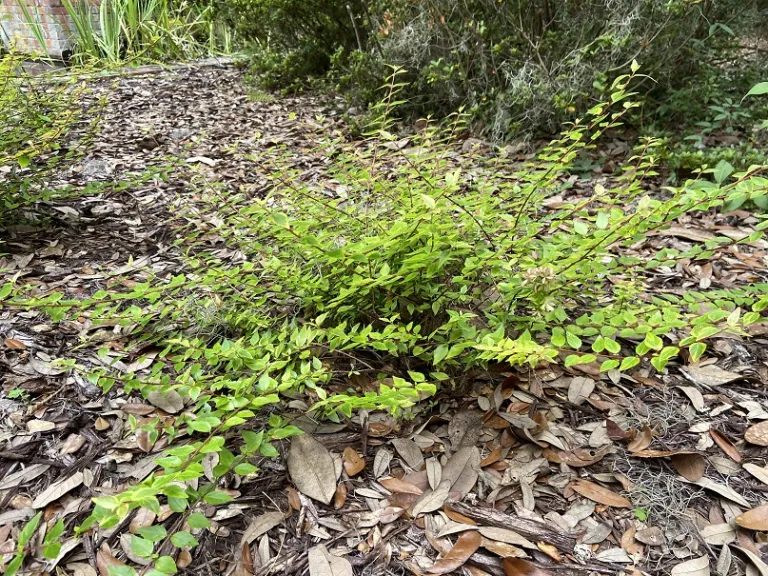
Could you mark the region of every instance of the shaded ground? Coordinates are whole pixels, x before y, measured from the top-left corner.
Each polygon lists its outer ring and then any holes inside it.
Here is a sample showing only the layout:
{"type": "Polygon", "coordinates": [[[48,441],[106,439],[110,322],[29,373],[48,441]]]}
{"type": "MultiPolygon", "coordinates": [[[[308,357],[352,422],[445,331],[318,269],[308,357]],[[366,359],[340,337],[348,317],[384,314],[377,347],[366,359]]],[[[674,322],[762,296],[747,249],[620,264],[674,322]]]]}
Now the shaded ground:
{"type": "MultiPolygon", "coordinates": [[[[524,374],[495,371],[472,375],[463,394],[442,393],[434,413],[418,407],[413,420],[395,421],[382,413],[340,424],[299,423],[308,433],[300,471],[286,469],[288,442],[281,446],[281,458],[261,461],[259,475],[229,478],[233,503],[203,510],[214,524],[197,535],[201,545],[176,559],[182,571],[210,574],[349,574],[445,573],[453,569],[477,575],[532,574],[530,564],[502,563],[502,558],[527,558],[553,574],[664,573],[686,561],[684,574],[720,574],[767,573],[765,535],[739,528],[735,520],[743,511],[767,503],[768,457],[765,447],[744,442],[745,431],[768,419],[768,396],[764,325],[758,324],[750,341],[733,336],[716,340],[714,357],[664,374],[602,375],[586,366],[567,370],[554,366],[524,374]],[[298,476],[328,465],[334,498],[325,505],[304,488],[298,476]],[[326,558],[325,551],[349,561],[340,567],[326,558]]],[[[100,132],[84,158],[50,184],[91,188],[80,200],[42,203],[26,212],[27,221],[8,228],[7,255],[0,260],[0,284],[14,275],[45,293],[56,290],[81,298],[103,289],[178,274],[183,264],[174,241],[181,237],[168,215],[193,207],[202,186],[260,195],[271,183],[252,156],[289,153],[304,179],[320,184],[332,152],[315,148],[324,136],[344,130],[328,106],[309,97],[253,103],[236,69],[205,68],[139,77],[98,80],[91,98],[106,94],[109,100],[100,132]]],[[[128,417],[166,417],[181,408],[128,398],[117,389],[106,395],[79,375],[51,367],[46,362],[66,354],[88,367],[104,363],[92,342],[108,347],[131,372],[135,357],[123,357],[120,328],[93,330],[88,319],[55,323],[35,313],[0,308],[0,554],[12,552],[22,523],[43,509],[46,519],[64,518],[68,533],[88,515],[91,497],[111,493],[150,474],[162,443],[152,446],[128,429],[128,417]]],[[[113,558],[137,566],[128,535],[156,521],[174,529],[174,514],[168,509],[158,520],[134,513],[113,530],[95,530],[76,540],[67,535],[59,560],[28,559],[29,573],[103,574],[113,558]]],[[[731,287],[766,281],[766,242],[733,246],[710,261],[659,271],[651,293],[712,286],[731,287]]],[[[742,238],[757,221],[746,212],[693,219],[637,248],[639,254],[667,245],[700,242],[717,234],[742,238]]],[[[589,195],[595,182],[609,177],[597,174],[590,180],[574,179],[569,195],[589,195]]],[[[490,152],[481,142],[465,141],[460,161],[490,152]]],[[[190,217],[189,224],[206,231],[206,222],[190,217]]],[[[216,247],[217,237],[203,235],[202,241],[216,247]]],[[[616,155],[627,149],[617,142],[616,155]]]]}

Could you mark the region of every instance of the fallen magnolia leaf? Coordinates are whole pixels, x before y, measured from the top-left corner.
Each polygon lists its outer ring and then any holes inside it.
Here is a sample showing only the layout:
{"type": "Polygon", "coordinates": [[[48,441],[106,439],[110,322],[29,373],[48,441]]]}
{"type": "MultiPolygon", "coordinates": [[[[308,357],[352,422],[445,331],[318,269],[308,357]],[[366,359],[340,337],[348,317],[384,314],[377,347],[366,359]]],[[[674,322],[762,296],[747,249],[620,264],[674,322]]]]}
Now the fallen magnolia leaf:
{"type": "Polygon", "coordinates": [[[523,558],[527,556],[525,551],[513,545],[497,541],[482,537],[480,546],[503,558],[523,558]]]}
{"type": "Polygon", "coordinates": [[[584,377],[575,377],[570,383],[567,394],[569,402],[576,405],[580,405],[588,398],[595,388],[595,381],[590,378],[584,377]]]}
{"type": "Polygon", "coordinates": [[[53,483],[36,497],[32,504],[33,508],[38,509],[43,508],[52,502],[56,501],[65,494],[82,484],[84,479],[84,475],[82,471],[77,471],[71,476],[62,480],[53,483]]]}
{"type": "Polygon", "coordinates": [[[482,539],[479,533],[471,530],[461,534],[458,538],[456,544],[440,559],[436,561],[434,565],[424,571],[428,573],[433,574],[447,574],[456,570],[464,564],[480,546],[482,539]]]}
{"type": "Polygon", "coordinates": [[[475,446],[464,446],[456,451],[443,468],[442,473],[442,480],[450,480],[452,491],[461,493],[462,498],[475,486],[480,470],[480,454],[479,449],[475,446]]]}
{"type": "Polygon", "coordinates": [[[334,495],[333,502],[333,506],[336,511],[342,508],[346,502],[348,491],[345,482],[340,482],[337,487],[334,495]]]}
{"type": "Polygon", "coordinates": [[[639,542],[652,546],[660,546],[664,544],[665,540],[664,534],[660,527],[656,526],[653,526],[642,530],[638,530],[633,537],[639,542]]]}
{"type": "Polygon", "coordinates": [[[544,570],[538,567],[532,563],[526,560],[518,558],[505,558],[502,563],[502,566],[506,576],[552,576],[552,573],[544,570]]]}
{"type": "Polygon", "coordinates": [[[308,496],[325,504],[330,504],[336,490],[336,473],[333,458],[327,449],[318,441],[308,434],[302,434],[292,438],[287,459],[288,474],[299,491],[308,496]]]}
{"type": "Polygon", "coordinates": [[[431,492],[426,493],[414,506],[411,515],[415,518],[422,514],[435,511],[442,507],[446,500],[450,490],[451,484],[449,480],[445,480],[440,483],[437,489],[431,492]]]}
{"type": "Polygon", "coordinates": [[[68,436],[64,441],[59,448],[59,452],[61,455],[68,454],[74,454],[80,450],[87,440],[82,436],[78,434],[73,433],[68,436]]]}
{"type": "Polygon", "coordinates": [[[627,551],[622,548],[614,547],[616,548],[609,548],[600,552],[595,555],[595,559],[603,562],[616,563],[631,563],[633,562],[627,553],[627,551]]]}
{"type": "Polygon", "coordinates": [[[434,491],[439,486],[442,479],[442,467],[437,459],[438,458],[430,458],[425,461],[428,481],[430,486],[434,491]]]}
{"type": "Polygon", "coordinates": [[[698,558],[684,562],[675,566],[671,570],[671,576],[709,576],[710,574],[709,558],[706,555],[698,558]]]}
{"type": "Polygon", "coordinates": [[[355,449],[351,447],[346,447],[343,453],[343,463],[345,472],[351,477],[356,475],[365,468],[365,461],[360,456],[355,449]]]}
{"type": "Polygon", "coordinates": [[[310,549],[308,553],[308,563],[310,576],[353,576],[353,570],[350,562],[344,558],[335,556],[329,553],[324,545],[319,545],[310,549]]]}
{"type": "Polygon", "coordinates": [[[718,446],[719,446],[724,453],[735,462],[739,463],[742,459],[741,455],[737,449],[730,440],[727,439],[723,434],[716,430],[710,428],[710,435],[718,446]]]}
{"type": "Polygon", "coordinates": [[[768,531],[768,504],[765,504],[747,511],[742,514],[735,519],[736,522],[740,527],[758,531],[768,531]]]}
{"type": "Polygon", "coordinates": [[[583,496],[593,501],[607,506],[623,508],[628,508],[632,506],[631,502],[623,496],[609,489],[589,481],[583,480],[579,480],[571,484],[572,489],[583,496]]]}
{"type": "Polygon", "coordinates": [[[694,482],[702,478],[705,471],[706,463],[704,459],[701,455],[693,453],[687,454],[676,454],[671,457],[672,464],[676,471],[687,480],[694,482]]]}
{"type": "Polygon", "coordinates": [[[768,446],[768,420],[765,420],[748,428],[745,433],[744,437],[746,441],[752,444],[765,447],[768,446]]]}
{"type": "Polygon", "coordinates": [[[302,507],[300,497],[298,493],[294,488],[290,486],[286,488],[286,491],[288,502],[292,509],[299,511],[302,507]]]}
{"type": "Polygon", "coordinates": [[[258,537],[280,524],[285,519],[285,515],[281,512],[275,511],[273,512],[267,512],[253,519],[244,532],[240,543],[249,545],[258,537]]]}

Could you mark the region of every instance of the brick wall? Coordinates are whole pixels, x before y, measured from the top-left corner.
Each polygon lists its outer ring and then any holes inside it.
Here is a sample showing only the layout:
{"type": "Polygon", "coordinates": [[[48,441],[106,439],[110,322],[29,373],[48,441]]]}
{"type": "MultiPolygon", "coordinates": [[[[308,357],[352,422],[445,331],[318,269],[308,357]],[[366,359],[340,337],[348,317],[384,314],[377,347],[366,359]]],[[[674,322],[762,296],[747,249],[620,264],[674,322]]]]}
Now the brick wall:
{"type": "Polygon", "coordinates": [[[4,0],[0,0],[0,35],[5,46],[12,46],[24,52],[33,54],[43,52],[53,57],[60,57],[63,51],[70,47],[72,36],[70,32],[73,28],[61,0],[4,0]],[[26,2],[30,13],[33,17],[38,16],[46,44],[45,48],[41,47],[33,31],[27,23],[18,4],[19,1],[26,2]]]}

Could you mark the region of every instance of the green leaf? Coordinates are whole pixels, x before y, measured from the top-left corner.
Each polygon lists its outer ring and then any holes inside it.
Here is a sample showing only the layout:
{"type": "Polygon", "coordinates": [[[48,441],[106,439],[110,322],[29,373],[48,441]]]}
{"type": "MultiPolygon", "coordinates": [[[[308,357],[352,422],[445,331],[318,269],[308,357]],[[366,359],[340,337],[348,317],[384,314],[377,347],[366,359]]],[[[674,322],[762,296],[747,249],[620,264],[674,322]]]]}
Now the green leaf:
{"type": "Polygon", "coordinates": [[[117,566],[112,565],[108,566],[108,576],[136,576],[136,572],[135,569],[129,566],[117,566]]]}
{"type": "Polygon", "coordinates": [[[53,559],[57,558],[61,550],[62,545],[58,542],[53,542],[44,546],[43,551],[43,556],[48,559],[53,559]]]}
{"type": "Polygon", "coordinates": [[[154,567],[155,569],[165,574],[174,574],[178,571],[174,560],[169,556],[162,556],[155,560],[154,567]]]}
{"type": "Polygon", "coordinates": [[[23,169],[28,167],[29,166],[31,162],[31,158],[27,155],[22,155],[17,158],[17,160],[19,167],[23,169]]]}
{"type": "Polygon", "coordinates": [[[271,215],[273,219],[278,226],[287,228],[289,223],[287,215],[283,213],[279,212],[275,212],[271,215]]]}
{"type": "Polygon", "coordinates": [[[1,287],[0,288],[0,301],[1,301],[7,298],[11,293],[13,289],[13,283],[8,282],[1,287]]]}
{"type": "Polygon", "coordinates": [[[734,169],[731,164],[724,160],[720,160],[716,166],[713,173],[715,180],[718,184],[721,184],[733,173],[734,169]]]}
{"type": "Polygon", "coordinates": [[[768,94],[768,82],[761,82],[752,87],[746,95],[745,97],[748,96],[761,95],[768,94]]]}
{"type": "Polygon", "coordinates": [[[232,501],[234,499],[229,495],[220,491],[214,490],[204,495],[203,498],[206,503],[213,505],[224,504],[232,501]]]}
{"type": "Polygon", "coordinates": [[[193,535],[186,531],[181,531],[176,533],[171,536],[171,541],[173,545],[179,548],[188,547],[193,548],[191,547],[197,546],[198,542],[193,535]]]}
{"type": "Polygon", "coordinates": [[[58,521],[46,534],[43,542],[46,544],[56,541],[63,533],[64,529],[64,524],[63,519],[59,519],[58,521]]]}
{"type": "Polygon", "coordinates": [[[210,521],[205,516],[200,513],[194,512],[188,517],[187,522],[191,528],[195,529],[199,529],[208,528],[210,525],[210,521]]]}
{"type": "Polygon", "coordinates": [[[37,528],[42,517],[42,512],[38,512],[23,528],[19,534],[18,539],[18,543],[17,545],[19,549],[23,549],[29,542],[37,529],[37,528]]]}
{"type": "Polygon", "coordinates": [[[242,463],[235,466],[234,471],[237,474],[244,476],[257,472],[259,468],[249,463],[242,463]]]}
{"type": "Polygon", "coordinates": [[[575,350],[579,350],[582,346],[582,342],[580,338],[575,334],[567,330],[565,334],[568,346],[575,350]]]}
{"type": "Polygon", "coordinates": [[[628,357],[623,359],[621,365],[619,369],[621,371],[625,371],[630,369],[640,364],[640,358],[632,356],[634,357],[628,357]]]}
{"type": "Polygon", "coordinates": [[[147,527],[141,528],[138,530],[139,534],[151,542],[157,542],[163,539],[167,536],[167,532],[165,528],[161,525],[154,525],[147,527]]]}
{"type": "Polygon", "coordinates": [[[663,342],[661,338],[655,334],[650,331],[646,336],[643,342],[649,349],[654,350],[661,350],[663,347],[663,342]]]}
{"type": "Polygon", "coordinates": [[[134,553],[144,558],[149,557],[153,554],[154,550],[154,546],[153,542],[135,535],[136,534],[132,534],[130,539],[131,543],[131,548],[134,553]]]}
{"type": "Polygon", "coordinates": [[[700,342],[696,342],[689,347],[689,351],[690,357],[693,362],[697,362],[701,358],[707,347],[705,343],[700,342]]]}
{"type": "Polygon", "coordinates": [[[436,207],[436,203],[434,199],[431,196],[424,194],[421,195],[422,200],[427,208],[432,209],[436,207]]]}
{"type": "Polygon", "coordinates": [[[448,355],[449,349],[447,345],[441,345],[436,348],[434,352],[433,363],[436,366],[448,355]]]}

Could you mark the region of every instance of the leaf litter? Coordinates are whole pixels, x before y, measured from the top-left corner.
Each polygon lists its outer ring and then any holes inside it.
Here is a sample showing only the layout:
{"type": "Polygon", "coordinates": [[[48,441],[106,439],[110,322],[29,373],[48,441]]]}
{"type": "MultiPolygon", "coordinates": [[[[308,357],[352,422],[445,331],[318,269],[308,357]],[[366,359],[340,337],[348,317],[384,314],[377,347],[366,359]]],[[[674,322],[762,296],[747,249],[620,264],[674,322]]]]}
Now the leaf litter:
{"type": "MultiPolygon", "coordinates": [[[[584,367],[551,366],[513,374],[501,366],[471,376],[460,396],[443,391],[434,410],[417,405],[412,422],[396,422],[381,414],[324,428],[321,424],[279,445],[280,457],[261,461],[259,474],[234,477],[226,488],[234,500],[202,510],[211,525],[196,529],[197,548],[180,550],[174,561],[179,568],[244,576],[272,574],[334,576],[368,573],[445,574],[465,570],[476,576],[542,576],[550,574],[767,574],[768,412],[768,344],[758,332],[751,341],[732,336],[717,340],[709,358],[654,374],[644,368],[617,377],[584,367]]],[[[204,68],[100,82],[95,88],[110,101],[98,137],[81,161],[61,173],[54,185],[89,186],[144,173],[146,179],[124,190],[106,185],[102,193],[63,202],[39,203],[39,221],[49,220],[42,242],[39,228],[10,227],[7,245],[12,253],[0,262],[2,274],[23,276],[39,290],[61,289],[86,295],[114,282],[129,287],[153,274],[171,277],[182,263],[165,216],[191,181],[201,177],[258,195],[269,184],[264,175],[252,169],[247,155],[277,146],[293,149],[304,178],[317,180],[327,159],[309,153],[325,130],[343,130],[335,107],[312,97],[287,98],[270,103],[251,103],[236,68],[204,68]],[[163,178],[146,170],[171,158],[182,159],[163,178]]],[[[62,518],[70,528],[85,518],[92,497],[109,494],[150,474],[164,446],[129,430],[129,418],[164,420],[185,410],[186,401],[177,394],[153,395],[141,401],[115,390],[108,394],[51,362],[64,345],[73,347],[83,335],[106,346],[108,362],[129,372],[147,369],[146,357],[125,354],[119,332],[93,331],[86,320],[55,325],[26,312],[0,310],[0,567],[8,563],[22,527],[40,509],[49,527],[62,518]]],[[[115,528],[70,538],[55,566],[57,574],[93,576],[140,560],[123,543],[147,528],[178,529],[173,511],[163,507],[158,514],[136,511],[115,528]]],[[[727,214],[705,214],[648,239],[649,244],[703,242],[734,228],[727,214]]],[[[734,244],[708,273],[709,281],[732,287],[766,272],[763,263],[734,244]]],[[[650,294],[700,283],[696,270],[681,267],[648,286],[650,294]]],[[[26,559],[25,569],[38,574],[55,569],[37,551],[26,559]]],[[[76,352],[86,367],[103,362],[90,348],[76,352]]]]}

